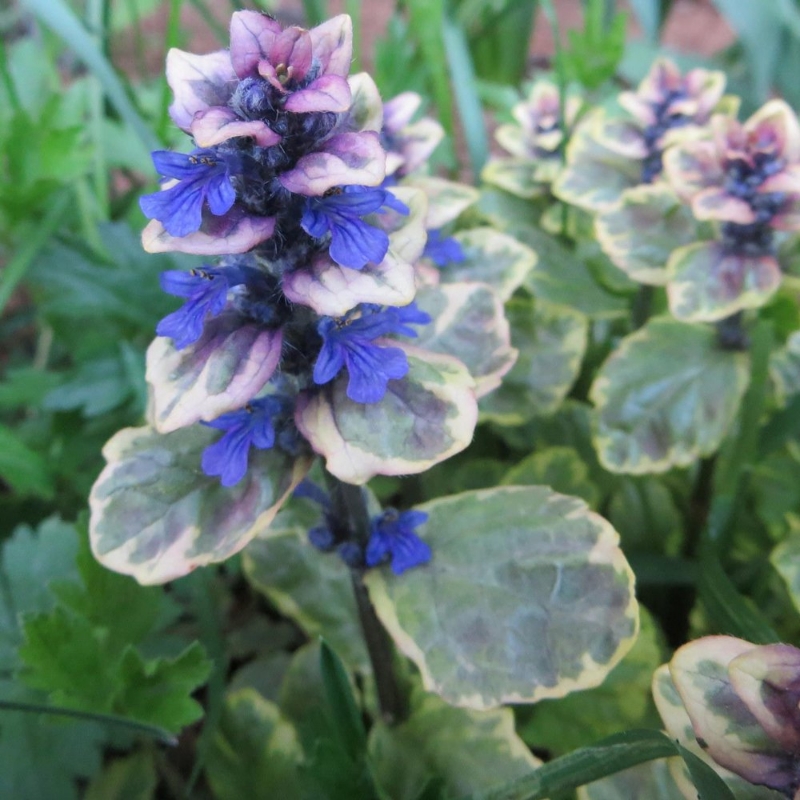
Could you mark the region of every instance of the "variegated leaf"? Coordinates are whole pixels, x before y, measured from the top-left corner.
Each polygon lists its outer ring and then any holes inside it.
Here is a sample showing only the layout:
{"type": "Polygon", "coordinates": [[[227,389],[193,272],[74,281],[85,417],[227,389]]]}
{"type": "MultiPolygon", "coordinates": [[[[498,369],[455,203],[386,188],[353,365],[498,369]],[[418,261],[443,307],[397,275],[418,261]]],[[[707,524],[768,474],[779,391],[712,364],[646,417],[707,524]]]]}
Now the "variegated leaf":
{"type": "Polygon", "coordinates": [[[512,237],[487,227],[482,227],[457,232],[454,237],[461,245],[465,258],[460,262],[453,262],[441,269],[441,281],[448,282],[476,281],[487,283],[498,293],[503,301],[507,300],[523,282],[537,261],[536,253],[528,247],[512,237]]]}
{"type": "Polygon", "coordinates": [[[316,452],[325,457],[327,470],[344,482],[362,484],[375,475],[401,475],[418,473],[464,449],[471,441],[477,418],[477,405],[474,393],[474,382],[463,364],[454,358],[434,353],[399,342],[392,342],[406,351],[410,370],[404,378],[390,381],[384,398],[377,403],[363,404],[352,401],[346,396],[347,374],[342,374],[330,385],[300,397],[295,416],[297,426],[316,452]]]}
{"type": "Polygon", "coordinates": [[[518,359],[497,390],[481,401],[480,408],[482,416],[500,424],[509,425],[522,424],[534,416],[551,414],[559,407],[578,375],[587,343],[588,321],[583,315],[571,309],[537,300],[513,299],[506,305],[506,313],[511,324],[511,343],[519,352],[518,359]]]}
{"type": "Polygon", "coordinates": [[[308,470],[310,462],[307,458],[294,459],[276,449],[252,451],[246,477],[232,488],[222,487],[217,478],[205,475],[200,468],[202,450],[218,437],[218,432],[196,424],[168,434],[160,434],[148,427],[123,429],[113,437],[102,450],[107,464],[93,486],[89,500],[91,509],[90,534],[92,549],[98,560],[110,569],[132,575],[142,584],[160,583],[180,577],[200,566],[225,560],[245,546],[256,533],[269,525],[283,502],[308,470]]]}
{"type": "Polygon", "coordinates": [[[513,714],[509,708],[480,711],[455,708],[415,686],[411,699],[411,713],[403,723],[391,727],[379,722],[371,729],[368,747],[377,782],[391,800],[416,800],[428,781],[437,780],[443,783],[444,796],[457,797],[488,790],[500,784],[528,774],[540,764],[515,732],[513,714]]]}
{"type": "Polygon", "coordinates": [[[622,195],[619,203],[597,215],[595,222],[596,235],[604,251],[615,265],[636,281],[646,284],[663,285],[667,280],[666,264],[673,250],[698,239],[697,225],[691,213],[665,184],[652,184],[628,189],[622,195]]]}
{"type": "Polygon", "coordinates": [[[418,306],[432,317],[432,323],[419,329],[418,345],[431,351],[454,356],[463,362],[474,379],[476,396],[481,397],[499,386],[502,378],[514,364],[518,352],[511,346],[509,326],[501,300],[489,285],[481,283],[460,282],[426,287],[417,292],[415,300],[418,306]]]}
{"type": "Polygon", "coordinates": [[[724,350],[717,345],[715,329],[702,325],[691,325],[662,317],[652,319],[645,327],[625,339],[602,366],[590,391],[590,397],[595,405],[595,442],[601,462],[611,472],[638,474],[662,472],[674,467],[689,465],[698,458],[708,456],[718,448],[734,420],[749,379],[748,356],[743,353],[724,350]]]}
{"type": "Polygon", "coordinates": [[[531,702],[598,685],[631,647],[638,631],[638,611],[633,589],[633,575],[618,545],[618,535],[604,519],[590,511],[583,501],[555,493],[544,487],[502,487],[441,498],[419,507],[430,516],[420,532],[434,554],[429,564],[404,574],[401,580],[383,570],[369,572],[365,579],[376,611],[397,645],[419,668],[425,688],[460,708],[487,709],[508,702],[531,702]]]}
{"type": "Polygon", "coordinates": [[[727,251],[720,242],[699,242],[679,248],[673,252],[667,265],[668,282],[667,288],[670,310],[675,317],[684,321],[714,321],[723,319],[741,310],[763,306],[779,287],[781,282],[781,271],[776,258],[771,255],[751,255],[727,251]]]}
{"type": "Polygon", "coordinates": [[[201,420],[210,421],[227,412],[242,408],[263,389],[275,371],[281,356],[282,335],[280,330],[268,330],[258,325],[245,322],[237,312],[230,311],[206,322],[201,338],[194,344],[181,350],[176,349],[171,339],[157,336],[148,349],[146,378],[151,390],[153,423],[159,432],[168,433],[201,420]]]}

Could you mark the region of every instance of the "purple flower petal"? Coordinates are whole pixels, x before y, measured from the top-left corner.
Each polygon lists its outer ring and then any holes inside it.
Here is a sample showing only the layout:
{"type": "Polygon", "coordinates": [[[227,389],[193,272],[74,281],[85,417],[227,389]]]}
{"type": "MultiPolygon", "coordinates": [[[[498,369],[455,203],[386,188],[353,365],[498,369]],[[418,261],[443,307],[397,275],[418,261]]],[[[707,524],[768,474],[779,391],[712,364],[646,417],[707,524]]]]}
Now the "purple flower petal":
{"type": "Polygon", "coordinates": [[[352,45],[353,35],[352,22],[350,16],[346,14],[341,14],[309,30],[315,59],[318,59],[321,66],[321,75],[337,75],[345,78],[349,72],[352,59],[352,45]]]}
{"type": "Polygon", "coordinates": [[[166,69],[167,81],[174,94],[174,100],[169,109],[170,116],[177,126],[188,133],[196,114],[205,111],[214,106],[226,106],[236,86],[236,75],[231,64],[230,54],[224,50],[205,55],[196,55],[174,48],[168,51],[166,69]]]}
{"type": "Polygon", "coordinates": [[[297,113],[330,112],[341,113],[346,112],[350,107],[352,100],[350,86],[344,78],[334,75],[320,77],[311,83],[306,88],[295,91],[288,98],[284,106],[285,110],[297,113]]]}
{"type": "Polygon", "coordinates": [[[230,27],[230,54],[229,59],[236,76],[241,79],[255,75],[260,61],[267,58],[276,40],[282,31],[281,24],[269,16],[253,11],[243,10],[233,14],[230,27]]]}
{"type": "Polygon", "coordinates": [[[399,513],[394,509],[387,509],[382,515],[372,520],[372,531],[367,547],[365,558],[367,566],[376,566],[388,557],[391,559],[391,567],[394,574],[399,575],[411,568],[427,563],[432,557],[431,549],[413,530],[428,520],[428,513],[413,511],[399,513]]]}
{"type": "Polygon", "coordinates": [[[311,196],[320,196],[335,186],[355,185],[378,186],[385,176],[385,154],[377,134],[368,130],[367,132],[338,134],[325,141],[323,145],[325,151],[310,153],[300,158],[294,168],[281,174],[280,183],[291,192],[311,196]]]}
{"type": "Polygon", "coordinates": [[[205,111],[197,112],[190,127],[191,133],[197,145],[202,148],[209,148],[236,137],[251,137],[259,147],[268,147],[278,143],[282,139],[279,135],[270,129],[264,122],[258,120],[244,121],[229,108],[212,107],[205,111]]]}

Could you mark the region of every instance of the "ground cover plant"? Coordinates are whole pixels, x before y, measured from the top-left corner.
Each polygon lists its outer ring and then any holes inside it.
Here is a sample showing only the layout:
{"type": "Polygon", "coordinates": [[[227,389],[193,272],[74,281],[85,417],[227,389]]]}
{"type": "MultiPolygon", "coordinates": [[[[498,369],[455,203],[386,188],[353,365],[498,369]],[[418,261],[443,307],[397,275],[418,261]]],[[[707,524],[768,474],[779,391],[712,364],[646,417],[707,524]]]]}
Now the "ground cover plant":
{"type": "Polygon", "coordinates": [[[0,797],[507,799],[800,798],[800,442],[800,129],[790,75],[800,52],[800,9],[793,3],[717,3],[740,38],[705,61],[664,52],[657,43],[673,3],[587,1],[580,26],[561,35],[557,3],[405,2],[396,8],[370,59],[364,44],[371,4],[347,3],[343,14],[311,1],[298,8],[170,2],[129,2],[22,0],[0,16],[0,236],[3,375],[0,390],[0,797]],[[547,63],[527,58],[533,24],[548,26],[557,45],[547,63]],[[111,67],[114,39],[135,44],[126,70],[111,67]],[[196,47],[190,26],[202,23],[217,43],[196,47]],[[147,69],[153,50],[167,73],[147,69]],[[634,18],[646,38],[627,38],[634,18]]]}

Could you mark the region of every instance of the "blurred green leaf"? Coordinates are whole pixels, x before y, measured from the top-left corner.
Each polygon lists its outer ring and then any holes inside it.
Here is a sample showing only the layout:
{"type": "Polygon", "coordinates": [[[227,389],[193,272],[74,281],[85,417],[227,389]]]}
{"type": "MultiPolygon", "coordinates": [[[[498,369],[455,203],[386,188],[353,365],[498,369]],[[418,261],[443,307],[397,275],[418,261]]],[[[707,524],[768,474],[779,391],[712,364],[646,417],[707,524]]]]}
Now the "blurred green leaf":
{"type": "Polygon", "coordinates": [[[54,492],[53,478],[46,459],[41,455],[33,450],[10,428],[0,425],[0,478],[15,492],[22,496],[34,496],[47,499],[52,497],[54,492]]]}

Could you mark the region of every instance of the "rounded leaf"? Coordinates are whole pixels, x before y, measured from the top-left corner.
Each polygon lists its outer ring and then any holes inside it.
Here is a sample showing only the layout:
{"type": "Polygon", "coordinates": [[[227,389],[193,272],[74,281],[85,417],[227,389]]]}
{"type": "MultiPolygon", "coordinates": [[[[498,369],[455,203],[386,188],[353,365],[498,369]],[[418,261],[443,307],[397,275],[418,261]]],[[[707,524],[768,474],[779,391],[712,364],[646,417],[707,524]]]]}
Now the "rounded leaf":
{"type": "Polygon", "coordinates": [[[417,294],[415,300],[417,306],[433,318],[431,323],[420,328],[417,343],[422,347],[431,351],[454,356],[463,362],[474,379],[476,396],[481,397],[499,386],[502,378],[514,364],[518,352],[511,346],[509,324],[505,316],[502,301],[488,284],[462,282],[422,288],[417,294]]]}
{"type": "Polygon", "coordinates": [[[218,437],[218,432],[198,424],[162,436],[149,427],[122,429],[102,449],[107,464],[95,483],[90,494],[90,540],[95,557],[108,568],[134,577],[142,584],[162,583],[185,575],[197,567],[224,560],[240,550],[260,530],[268,526],[283,503],[308,470],[311,462],[306,458],[293,459],[279,450],[253,450],[250,455],[249,469],[244,479],[231,488],[222,487],[217,478],[206,476],[200,468],[202,450],[218,437]]]}
{"type": "Polygon", "coordinates": [[[437,499],[418,508],[430,516],[420,532],[434,554],[429,564],[397,577],[384,570],[367,573],[366,580],[376,612],[398,646],[419,667],[426,690],[435,692],[452,705],[484,710],[509,702],[531,702],[598,685],[631,647],[638,632],[638,608],[633,589],[633,574],[618,544],[618,536],[608,522],[588,509],[584,501],[558,494],[545,487],[501,487],[437,499]]]}
{"type": "Polygon", "coordinates": [[[195,344],[181,350],[176,349],[170,338],[157,337],[148,348],[146,379],[151,388],[153,424],[160,433],[168,433],[201,420],[210,421],[227,412],[242,408],[262,390],[274,372],[280,360],[282,339],[281,330],[266,330],[258,325],[245,323],[237,313],[229,313],[208,321],[201,337],[195,344]]]}
{"type": "Polygon", "coordinates": [[[536,265],[537,257],[535,252],[514,238],[486,226],[457,232],[454,237],[461,246],[465,257],[463,261],[449,264],[441,270],[441,280],[448,283],[464,281],[477,281],[487,283],[497,292],[503,301],[508,300],[516,289],[523,283],[528,274],[536,265]]]}
{"type": "Polygon", "coordinates": [[[754,256],[729,252],[718,242],[699,242],[676,249],[667,263],[668,283],[667,289],[670,311],[676,318],[686,321],[715,321],[723,319],[741,310],[763,306],[781,284],[781,271],[776,258],[771,255],[754,256]]]}
{"type": "Polygon", "coordinates": [[[364,404],[351,401],[346,394],[348,376],[343,373],[333,383],[319,391],[300,396],[295,417],[297,426],[316,452],[325,457],[327,470],[344,482],[362,484],[375,475],[402,475],[419,473],[461,451],[470,443],[477,420],[477,405],[473,389],[474,383],[463,364],[452,357],[432,353],[394,340],[391,346],[398,346],[406,352],[410,371],[404,378],[389,381],[386,394],[378,403],[364,404]]]}
{"type": "Polygon", "coordinates": [[[643,328],[623,341],[602,366],[590,391],[590,398],[595,405],[595,442],[602,465],[611,472],[638,474],[661,472],[693,463],[698,458],[708,456],[718,448],[734,420],[749,379],[748,356],[743,353],[724,350],[718,346],[714,329],[704,325],[690,325],[662,317],[653,319],[643,328]]]}
{"type": "Polygon", "coordinates": [[[621,197],[620,203],[599,214],[595,221],[597,239],[612,262],[633,279],[645,284],[662,285],[667,282],[666,264],[674,249],[697,239],[697,225],[690,211],[680,203],[672,191],[664,184],[641,186],[626,190],[621,197]]]}

